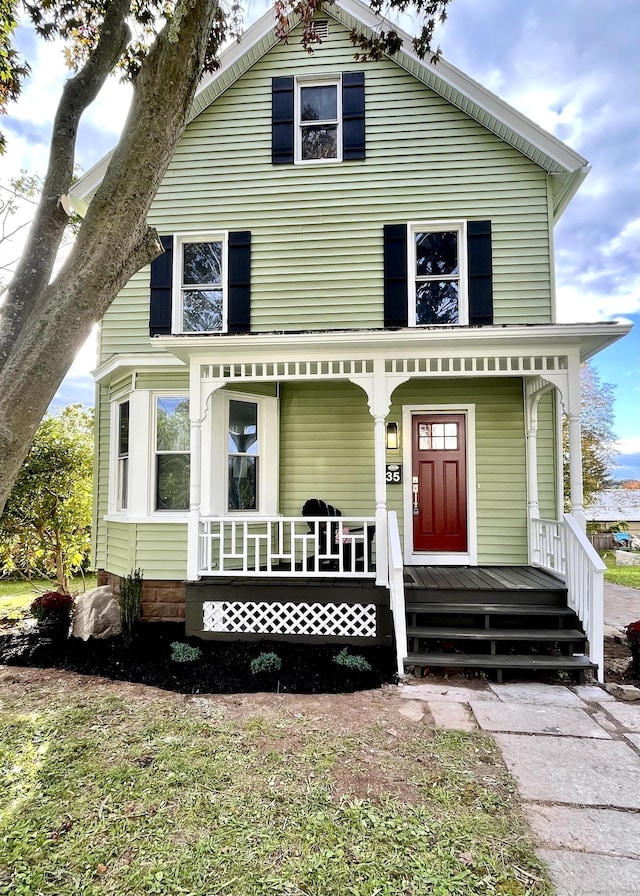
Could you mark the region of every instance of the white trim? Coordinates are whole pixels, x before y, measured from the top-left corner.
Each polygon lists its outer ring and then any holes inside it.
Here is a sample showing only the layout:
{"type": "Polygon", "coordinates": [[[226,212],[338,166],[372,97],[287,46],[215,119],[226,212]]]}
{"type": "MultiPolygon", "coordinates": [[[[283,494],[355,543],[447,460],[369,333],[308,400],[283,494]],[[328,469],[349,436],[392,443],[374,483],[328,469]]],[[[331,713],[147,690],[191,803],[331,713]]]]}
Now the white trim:
{"type": "Polygon", "coordinates": [[[634,325],[630,321],[619,320],[576,324],[500,325],[478,327],[440,326],[428,330],[429,338],[425,340],[425,328],[409,328],[397,331],[379,330],[346,330],[281,333],[255,333],[251,334],[177,337],[165,336],[154,337],[153,343],[164,348],[186,363],[199,356],[204,363],[235,362],[245,360],[256,361],[312,358],[322,360],[331,357],[355,360],[376,356],[381,358],[408,357],[414,352],[421,357],[431,357],[445,352],[451,357],[470,357],[503,353],[508,357],[533,354],[564,354],[571,347],[580,349],[580,360],[584,361],[629,333],[634,325]]]}
{"type": "MultiPolygon", "coordinates": [[[[416,323],[416,283],[418,279],[417,273],[416,244],[415,236],[419,233],[454,231],[458,234],[458,274],[454,276],[446,276],[439,278],[432,276],[423,279],[433,280],[440,279],[458,282],[458,321],[457,326],[465,326],[469,323],[467,243],[467,220],[428,220],[424,221],[407,222],[407,244],[408,326],[413,327],[423,325],[416,323]]],[[[448,326],[445,324],[432,324],[429,326],[448,326]]]]}
{"type": "Polygon", "coordinates": [[[108,379],[115,373],[122,370],[138,368],[143,368],[148,372],[151,367],[163,372],[168,367],[174,368],[178,367],[185,368],[185,362],[173,355],[169,354],[163,350],[154,352],[124,353],[113,356],[98,366],[92,373],[96,385],[108,379]]]}
{"type": "MultiPolygon", "coordinates": [[[[299,165],[310,165],[333,164],[342,162],[343,158],[342,133],[342,78],[340,74],[320,76],[316,75],[300,76],[295,76],[294,105],[294,164],[299,165]],[[302,159],[302,137],[301,104],[301,88],[306,87],[322,87],[325,86],[336,86],[336,157],[321,159],[302,159]]],[[[319,123],[333,124],[333,120],[319,123]]]]}
{"type": "Polygon", "coordinates": [[[477,543],[476,458],[475,444],[476,440],[475,403],[458,403],[454,404],[436,404],[402,405],[402,439],[403,463],[406,473],[403,479],[404,558],[405,565],[477,565],[478,559],[477,543]],[[466,427],[467,513],[467,535],[468,551],[443,553],[425,552],[413,552],[412,483],[412,416],[431,413],[438,414],[465,414],[466,427]]]}
{"type": "Polygon", "coordinates": [[[279,457],[278,418],[279,401],[277,397],[222,389],[215,392],[211,399],[210,425],[203,428],[201,512],[203,516],[218,515],[230,518],[236,517],[264,517],[277,515],[278,509],[279,457]],[[231,400],[256,404],[258,409],[258,424],[259,456],[257,507],[255,511],[238,510],[233,512],[227,508],[228,484],[228,466],[227,433],[229,406],[231,400]]]}
{"type": "Polygon", "coordinates": [[[226,333],[228,328],[228,255],[229,235],[228,231],[197,231],[174,234],[173,268],[172,279],[172,292],[174,299],[172,303],[172,333],[179,335],[191,335],[195,332],[199,335],[206,335],[212,333],[226,333]],[[189,288],[183,284],[183,249],[185,244],[199,243],[222,243],[222,264],[220,289],[222,293],[222,318],[220,330],[210,331],[188,331],[184,329],[183,312],[183,292],[189,288]]]}

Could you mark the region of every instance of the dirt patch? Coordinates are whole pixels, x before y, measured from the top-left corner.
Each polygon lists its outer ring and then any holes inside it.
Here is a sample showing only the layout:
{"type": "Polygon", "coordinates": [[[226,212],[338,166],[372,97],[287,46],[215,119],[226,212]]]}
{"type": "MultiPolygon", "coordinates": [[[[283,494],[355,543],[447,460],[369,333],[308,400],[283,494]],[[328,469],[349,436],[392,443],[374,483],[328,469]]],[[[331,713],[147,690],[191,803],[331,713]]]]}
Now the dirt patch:
{"type": "Polygon", "coordinates": [[[607,635],[604,640],[605,676],[605,682],[622,683],[640,686],[640,678],[633,671],[630,651],[623,633],[619,635],[607,635]]]}

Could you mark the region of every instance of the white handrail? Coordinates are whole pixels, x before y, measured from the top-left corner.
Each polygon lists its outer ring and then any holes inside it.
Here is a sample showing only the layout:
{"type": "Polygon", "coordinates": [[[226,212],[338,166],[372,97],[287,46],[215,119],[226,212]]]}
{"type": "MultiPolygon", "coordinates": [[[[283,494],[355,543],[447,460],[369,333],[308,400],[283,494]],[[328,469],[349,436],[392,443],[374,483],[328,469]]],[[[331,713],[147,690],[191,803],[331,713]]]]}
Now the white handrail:
{"type": "Polygon", "coordinates": [[[404,662],[408,654],[404,586],[404,569],[397,516],[396,511],[389,511],[388,516],[387,532],[388,554],[388,574],[389,580],[390,602],[394,626],[397,664],[397,672],[399,677],[404,677],[404,662]]]}
{"type": "Polygon", "coordinates": [[[591,544],[582,528],[571,514],[564,514],[564,532],[566,579],[569,606],[574,610],[582,623],[589,642],[589,658],[598,665],[598,681],[604,683],[604,574],[606,566],[591,544]]]}
{"type": "Polygon", "coordinates": [[[571,514],[564,514],[563,521],[540,519],[531,520],[532,564],[562,579],[566,585],[568,606],[575,612],[582,624],[589,643],[589,659],[598,666],[597,678],[599,682],[604,682],[604,622],[603,615],[604,593],[604,573],[606,566],[595,550],[581,527],[571,514]]]}

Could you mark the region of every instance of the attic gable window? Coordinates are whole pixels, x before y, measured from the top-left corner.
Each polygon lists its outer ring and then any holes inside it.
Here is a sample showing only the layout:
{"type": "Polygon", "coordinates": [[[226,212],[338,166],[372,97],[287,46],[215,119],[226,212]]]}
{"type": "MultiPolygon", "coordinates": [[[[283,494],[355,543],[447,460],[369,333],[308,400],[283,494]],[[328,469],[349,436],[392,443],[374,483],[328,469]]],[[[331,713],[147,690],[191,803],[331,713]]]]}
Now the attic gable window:
{"type": "Polygon", "coordinates": [[[272,162],[279,165],[294,164],[322,164],[366,159],[365,107],[365,71],[352,71],[324,78],[276,77],[272,78],[272,162]]]}
{"type": "Polygon", "coordinates": [[[297,131],[296,161],[305,162],[340,161],[342,157],[342,119],[340,77],[331,80],[315,81],[297,81],[296,106],[297,131]]]}
{"type": "Polygon", "coordinates": [[[224,234],[215,234],[178,237],[176,249],[175,294],[180,299],[175,303],[174,314],[174,332],[183,333],[208,333],[226,331],[226,240],[224,234]]]}
{"type": "Polygon", "coordinates": [[[469,320],[467,293],[467,282],[466,235],[464,222],[425,223],[409,224],[408,249],[409,253],[408,266],[410,277],[409,325],[467,324],[469,320]]]}

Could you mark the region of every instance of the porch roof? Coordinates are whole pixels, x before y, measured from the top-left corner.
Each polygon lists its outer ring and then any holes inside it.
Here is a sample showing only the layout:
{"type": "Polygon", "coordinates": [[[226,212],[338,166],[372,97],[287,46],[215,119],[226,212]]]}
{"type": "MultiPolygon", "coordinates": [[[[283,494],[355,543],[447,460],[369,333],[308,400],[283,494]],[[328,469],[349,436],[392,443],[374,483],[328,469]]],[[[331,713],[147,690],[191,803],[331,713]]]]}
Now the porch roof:
{"type": "Polygon", "coordinates": [[[345,330],[294,332],[272,332],[237,335],[221,334],[202,336],[187,335],[154,337],[151,342],[154,351],[115,356],[102,363],[93,374],[96,382],[107,380],[117,371],[144,366],[163,367],[194,363],[210,367],[205,378],[228,378],[223,370],[243,368],[243,372],[234,374],[232,378],[269,379],[290,378],[298,372],[303,378],[371,373],[375,362],[384,362],[387,374],[416,373],[454,375],[535,375],[547,371],[566,370],[570,364],[585,361],[629,333],[632,327],[630,321],[618,320],[590,323],[513,325],[419,327],[394,330],[345,330]],[[327,363],[330,368],[307,367],[327,363]]]}

